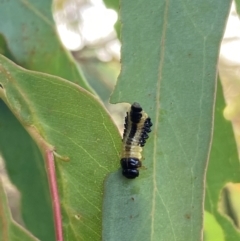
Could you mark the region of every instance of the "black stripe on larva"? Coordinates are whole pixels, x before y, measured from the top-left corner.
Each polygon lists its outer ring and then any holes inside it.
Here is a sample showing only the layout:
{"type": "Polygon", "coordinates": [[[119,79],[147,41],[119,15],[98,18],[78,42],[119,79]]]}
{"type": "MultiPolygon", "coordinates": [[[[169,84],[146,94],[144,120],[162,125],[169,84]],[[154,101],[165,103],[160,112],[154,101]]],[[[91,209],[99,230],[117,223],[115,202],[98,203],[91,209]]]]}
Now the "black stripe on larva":
{"type": "Polygon", "coordinates": [[[145,120],[144,124],[144,128],[143,126],[141,137],[139,141],[139,144],[142,148],[145,145],[146,141],[146,139],[150,138],[149,137],[147,133],[150,133],[151,132],[151,128],[152,124],[151,119],[149,117],[145,120]]]}
{"type": "Polygon", "coordinates": [[[125,118],[124,128],[123,139],[125,137],[128,125],[128,112],[125,114],[127,114],[125,118]]]}
{"type": "Polygon", "coordinates": [[[125,149],[124,147],[125,151],[130,151],[131,149],[131,145],[125,145],[125,149]]]}
{"type": "Polygon", "coordinates": [[[128,139],[132,139],[135,135],[137,130],[137,124],[136,123],[132,123],[130,132],[128,138],[128,139]]]}
{"type": "Polygon", "coordinates": [[[141,115],[142,110],[141,106],[137,103],[136,102],[131,106],[130,117],[131,121],[134,123],[139,123],[141,119],[142,115],[142,113],[141,115]]]}
{"type": "Polygon", "coordinates": [[[142,147],[146,144],[146,139],[148,139],[148,133],[150,133],[152,124],[151,120],[148,116],[146,119],[146,113],[144,113],[141,106],[137,103],[133,103],[125,119],[123,139],[124,143],[123,152],[123,156],[120,162],[121,162],[122,172],[123,176],[124,176],[129,179],[133,179],[139,176],[139,173],[138,168],[141,167],[141,160],[135,157],[129,157],[129,155],[133,155],[134,152],[131,153],[132,146],[136,146],[138,142],[138,146],[142,147]],[[143,127],[140,129],[139,123],[141,126],[144,120],[144,122],[143,127]],[[135,139],[134,141],[133,143],[133,139],[135,139]],[[137,132],[137,137],[136,135],[137,132]]]}

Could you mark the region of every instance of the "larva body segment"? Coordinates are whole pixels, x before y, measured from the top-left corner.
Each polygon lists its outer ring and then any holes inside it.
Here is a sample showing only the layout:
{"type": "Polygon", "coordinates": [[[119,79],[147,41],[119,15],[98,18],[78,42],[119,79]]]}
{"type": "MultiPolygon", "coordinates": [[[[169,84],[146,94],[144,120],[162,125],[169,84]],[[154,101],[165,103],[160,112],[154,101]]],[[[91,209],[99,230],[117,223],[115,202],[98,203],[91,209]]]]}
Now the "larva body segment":
{"type": "Polygon", "coordinates": [[[148,133],[151,132],[151,127],[152,125],[151,120],[145,112],[144,112],[139,104],[134,102],[127,113],[127,115],[125,118],[125,122],[124,127],[125,127],[123,135],[123,143],[121,159],[122,173],[126,178],[133,179],[139,176],[138,168],[142,166],[141,162],[142,154],[141,156],[142,148],[145,144],[148,137],[148,133]]]}

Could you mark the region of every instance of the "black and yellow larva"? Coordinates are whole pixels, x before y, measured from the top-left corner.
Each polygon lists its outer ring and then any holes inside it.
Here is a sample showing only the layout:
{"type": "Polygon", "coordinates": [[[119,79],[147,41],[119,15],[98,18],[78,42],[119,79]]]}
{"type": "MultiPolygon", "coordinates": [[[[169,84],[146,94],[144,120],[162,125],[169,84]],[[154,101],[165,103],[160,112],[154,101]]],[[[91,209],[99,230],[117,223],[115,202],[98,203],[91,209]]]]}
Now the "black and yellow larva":
{"type": "Polygon", "coordinates": [[[125,127],[123,135],[123,143],[121,159],[120,161],[122,169],[122,175],[129,179],[133,179],[139,176],[138,168],[142,166],[141,160],[142,156],[141,157],[142,148],[145,144],[148,137],[148,133],[150,133],[152,124],[151,120],[148,116],[142,109],[141,105],[135,102],[131,106],[129,110],[126,114],[124,127],[125,127]]]}

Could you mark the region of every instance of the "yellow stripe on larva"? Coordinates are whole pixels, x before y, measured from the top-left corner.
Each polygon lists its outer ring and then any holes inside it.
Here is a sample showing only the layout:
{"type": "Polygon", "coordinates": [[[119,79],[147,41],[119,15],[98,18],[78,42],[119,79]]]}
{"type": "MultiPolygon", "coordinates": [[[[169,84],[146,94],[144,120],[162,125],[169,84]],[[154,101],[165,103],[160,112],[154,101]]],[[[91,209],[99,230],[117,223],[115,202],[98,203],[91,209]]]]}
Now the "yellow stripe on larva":
{"type": "Polygon", "coordinates": [[[130,134],[133,123],[134,124],[131,120],[130,114],[131,108],[130,108],[128,112],[128,117],[126,130],[125,134],[123,138],[123,142],[122,153],[121,157],[124,158],[130,158],[128,157],[138,158],[140,161],[142,157],[141,152],[142,152],[142,148],[139,144],[143,130],[144,124],[148,116],[144,111],[141,111],[142,116],[139,123],[136,123],[136,131],[133,137],[130,137],[130,134]]]}
{"type": "Polygon", "coordinates": [[[122,169],[122,175],[129,179],[134,179],[139,176],[139,169],[142,165],[141,161],[142,155],[141,156],[142,148],[146,142],[149,136],[148,135],[151,131],[152,124],[151,120],[148,116],[142,109],[139,103],[134,102],[131,106],[129,110],[125,119],[123,139],[122,156],[120,162],[122,169]]]}

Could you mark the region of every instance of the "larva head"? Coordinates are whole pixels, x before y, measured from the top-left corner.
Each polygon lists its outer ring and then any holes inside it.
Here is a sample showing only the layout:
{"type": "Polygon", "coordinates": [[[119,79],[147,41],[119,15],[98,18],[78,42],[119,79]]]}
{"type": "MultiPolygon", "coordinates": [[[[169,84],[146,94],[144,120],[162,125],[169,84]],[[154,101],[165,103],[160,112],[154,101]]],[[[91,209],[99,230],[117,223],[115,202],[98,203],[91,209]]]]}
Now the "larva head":
{"type": "Polygon", "coordinates": [[[131,110],[134,112],[141,112],[142,110],[142,108],[139,103],[135,102],[134,102],[131,107],[131,110]]]}
{"type": "Polygon", "coordinates": [[[136,169],[123,169],[122,171],[122,175],[129,179],[133,179],[139,176],[139,171],[136,169]]]}
{"type": "Polygon", "coordinates": [[[141,118],[142,118],[142,108],[139,103],[134,102],[131,107],[130,116],[130,120],[134,123],[139,123],[141,118]]]}

